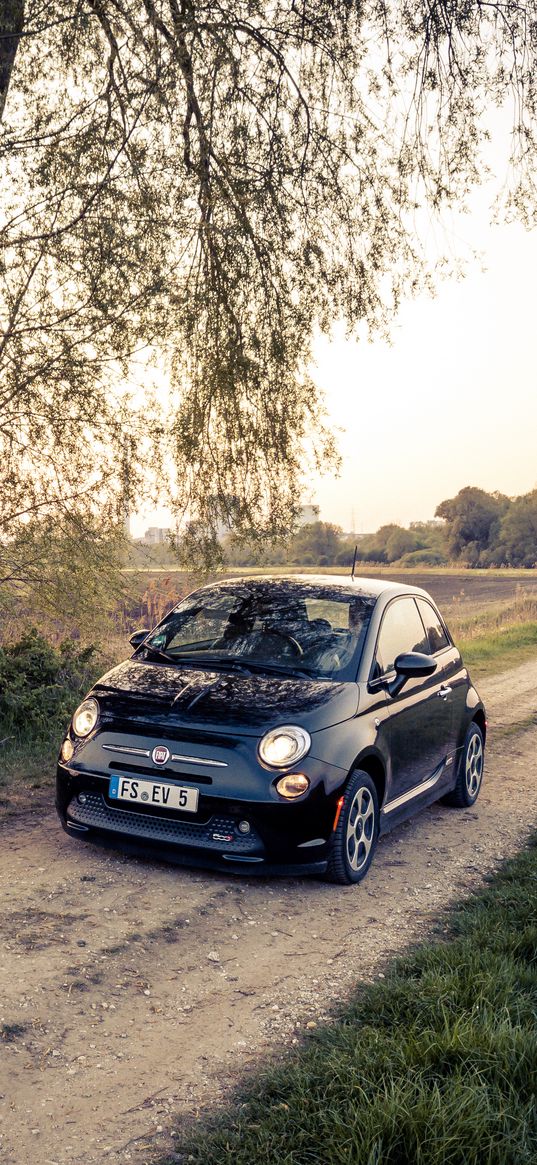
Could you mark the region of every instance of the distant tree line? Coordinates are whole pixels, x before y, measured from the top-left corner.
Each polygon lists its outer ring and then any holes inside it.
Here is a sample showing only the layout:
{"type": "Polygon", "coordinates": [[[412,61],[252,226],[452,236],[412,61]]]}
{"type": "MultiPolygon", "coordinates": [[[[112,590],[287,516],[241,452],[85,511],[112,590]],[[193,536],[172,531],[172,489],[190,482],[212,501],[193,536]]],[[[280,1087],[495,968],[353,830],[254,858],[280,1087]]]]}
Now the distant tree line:
{"type": "Polygon", "coordinates": [[[441,565],[447,562],[443,524],[437,523],[414,523],[409,530],[395,524],[382,526],[375,534],[364,537],[344,533],[339,525],[328,522],[318,521],[301,527],[285,542],[260,549],[248,543],[239,543],[231,533],[224,540],[225,559],[230,565],[245,566],[258,561],[266,565],[340,566],[351,567],[357,545],[357,561],[388,564],[394,562],[412,566],[427,565],[441,565]]]}
{"type": "MultiPolygon", "coordinates": [[[[396,524],[385,524],[372,534],[357,540],[357,561],[415,567],[445,565],[451,562],[474,568],[507,566],[531,568],[537,566],[537,490],[516,498],[510,498],[497,492],[489,493],[476,487],[465,487],[453,498],[442,501],[436,509],[435,518],[444,521],[414,522],[408,529],[396,524]]],[[[229,534],[224,539],[225,558],[231,566],[246,566],[258,560],[266,565],[351,566],[357,536],[344,533],[339,525],[318,521],[299,528],[286,542],[260,549],[229,534]]]]}

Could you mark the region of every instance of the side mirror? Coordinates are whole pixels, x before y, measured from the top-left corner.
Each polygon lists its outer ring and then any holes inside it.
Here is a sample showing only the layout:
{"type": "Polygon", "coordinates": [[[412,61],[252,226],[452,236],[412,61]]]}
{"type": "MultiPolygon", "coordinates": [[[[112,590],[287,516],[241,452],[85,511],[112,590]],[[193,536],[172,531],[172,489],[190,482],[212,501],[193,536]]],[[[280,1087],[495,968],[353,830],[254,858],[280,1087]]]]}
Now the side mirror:
{"type": "Polygon", "coordinates": [[[432,656],[419,652],[401,653],[394,661],[394,666],[396,673],[396,678],[389,684],[388,689],[391,696],[397,695],[408,679],[413,678],[425,677],[431,675],[436,671],[437,665],[436,661],[432,656]]]}
{"type": "Polygon", "coordinates": [[[135,649],[139,647],[145,639],[150,633],[149,629],[141,629],[134,632],[129,638],[129,642],[135,649]]]}

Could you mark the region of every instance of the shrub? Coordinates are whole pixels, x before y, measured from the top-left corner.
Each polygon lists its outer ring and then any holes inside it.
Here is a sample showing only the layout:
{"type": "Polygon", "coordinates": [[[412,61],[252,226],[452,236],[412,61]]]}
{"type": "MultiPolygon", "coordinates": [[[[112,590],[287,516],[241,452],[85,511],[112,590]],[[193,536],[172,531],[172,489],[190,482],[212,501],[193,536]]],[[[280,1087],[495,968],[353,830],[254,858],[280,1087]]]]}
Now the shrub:
{"type": "Polygon", "coordinates": [[[447,561],[446,557],[441,553],[431,549],[424,548],[418,550],[412,551],[404,555],[401,560],[401,564],[408,566],[436,566],[445,565],[447,561]]]}
{"type": "Polygon", "coordinates": [[[55,736],[69,718],[75,705],[82,697],[94,678],[95,668],[91,665],[97,649],[92,645],[82,648],[71,640],[64,640],[57,650],[35,629],[31,629],[13,644],[0,648],[0,737],[43,741],[55,736]]]}

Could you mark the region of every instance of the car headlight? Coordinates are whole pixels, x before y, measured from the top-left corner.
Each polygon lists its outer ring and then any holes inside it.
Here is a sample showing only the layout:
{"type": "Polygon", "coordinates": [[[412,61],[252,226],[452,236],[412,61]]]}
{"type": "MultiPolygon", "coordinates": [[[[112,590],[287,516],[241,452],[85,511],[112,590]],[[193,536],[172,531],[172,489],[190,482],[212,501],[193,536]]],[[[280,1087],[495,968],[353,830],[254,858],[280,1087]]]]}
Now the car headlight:
{"type": "Polygon", "coordinates": [[[72,721],[73,732],[80,737],[85,737],[91,732],[97,722],[99,715],[99,706],[96,699],[90,697],[82,702],[82,703],[75,712],[72,721]]]}
{"type": "Polygon", "coordinates": [[[283,768],[296,763],[306,755],[311,745],[311,739],[307,731],[297,726],[281,726],[266,733],[261,740],[259,746],[259,756],[266,765],[277,768],[283,768]]]}

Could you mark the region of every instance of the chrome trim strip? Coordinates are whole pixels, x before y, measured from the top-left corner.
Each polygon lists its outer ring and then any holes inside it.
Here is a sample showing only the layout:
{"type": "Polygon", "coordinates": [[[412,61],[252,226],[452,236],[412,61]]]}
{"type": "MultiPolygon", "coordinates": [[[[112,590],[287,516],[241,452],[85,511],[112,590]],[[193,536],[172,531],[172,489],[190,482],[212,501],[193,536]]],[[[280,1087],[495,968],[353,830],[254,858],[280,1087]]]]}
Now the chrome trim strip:
{"type": "Polygon", "coordinates": [[[216,760],[211,760],[180,754],[172,754],[170,758],[173,761],[187,762],[196,765],[215,767],[228,767],[228,763],[216,760]]]}
{"type": "Polygon", "coordinates": [[[400,807],[404,804],[432,788],[439,780],[446,766],[445,760],[433,775],[425,781],[391,801],[385,804],[383,808],[383,812],[388,813],[400,807]]]}
{"type": "Polygon", "coordinates": [[[234,862],[240,862],[246,864],[262,863],[266,859],[260,857],[240,855],[233,853],[224,853],[220,855],[222,859],[234,862]]]}
{"type": "MultiPolygon", "coordinates": [[[[172,761],[186,762],[195,765],[214,767],[228,767],[227,762],[215,760],[210,760],[182,754],[171,754],[169,759],[172,761]]],[[[149,758],[152,753],[148,750],[132,747],[107,744],[100,745],[104,750],[149,758]]]]}
{"type": "Polygon", "coordinates": [[[148,750],[133,747],[105,744],[100,745],[104,750],[146,757],[150,757],[150,751],[148,750]]]}

